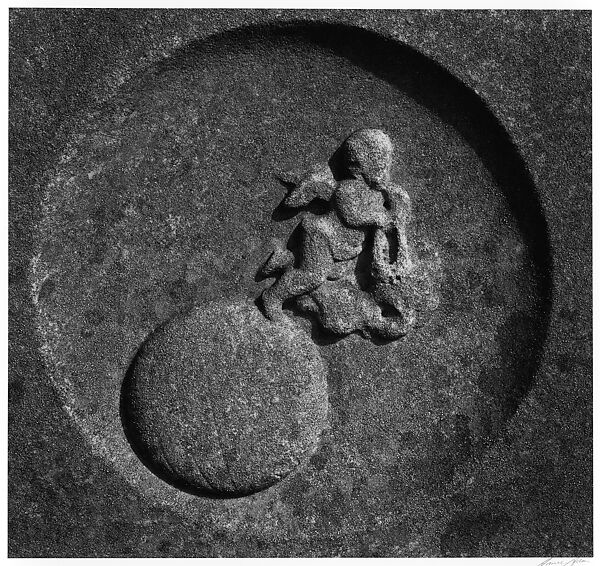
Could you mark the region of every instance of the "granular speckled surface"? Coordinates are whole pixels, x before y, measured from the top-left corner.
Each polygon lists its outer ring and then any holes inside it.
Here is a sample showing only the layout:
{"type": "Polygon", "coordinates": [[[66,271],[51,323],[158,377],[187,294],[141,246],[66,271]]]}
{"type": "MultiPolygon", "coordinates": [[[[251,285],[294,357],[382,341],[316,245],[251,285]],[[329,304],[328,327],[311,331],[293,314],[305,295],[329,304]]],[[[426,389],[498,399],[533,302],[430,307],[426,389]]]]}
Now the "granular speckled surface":
{"type": "Polygon", "coordinates": [[[10,201],[10,555],[14,556],[294,556],[585,555],[591,553],[591,14],[584,12],[119,11],[13,10],[11,16],[10,201]],[[440,308],[421,328],[392,344],[376,344],[355,335],[336,341],[325,339],[306,320],[298,319],[326,363],[330,420],[313,457],[277,485],[255,495],[231,500],[201,499],[170,486],[151,473],[130,451],[119,418],[120,385],[136,349],[155,328],[198,302],[256,298],[266,285],[254,278],[274,238],[284,238],[296,220],[271,215],[284,195],[274,172],[325,161],[351,131],[363,127],[386,128],[396,147],[393,178],[406,189],[413,203],[412,241],[417,249],[439,250],[443,272],[440,308]]]}
{"type": "Polygon", "coordinates": [[[267,320],[251,301],[233,300],[206,305],[200,304],[190,313],[157,330],[144,344],[123,383],[121,400],[122,417],[130,442],[151,470],[180,489],[184,489],[201,496],[224,497],[240,497],[265,489],[283,479],[315,451],[320,436],[327,423],[327,405],[326,370],[317,348],[303,331],[291,322],[276,325],[267,320]]]}

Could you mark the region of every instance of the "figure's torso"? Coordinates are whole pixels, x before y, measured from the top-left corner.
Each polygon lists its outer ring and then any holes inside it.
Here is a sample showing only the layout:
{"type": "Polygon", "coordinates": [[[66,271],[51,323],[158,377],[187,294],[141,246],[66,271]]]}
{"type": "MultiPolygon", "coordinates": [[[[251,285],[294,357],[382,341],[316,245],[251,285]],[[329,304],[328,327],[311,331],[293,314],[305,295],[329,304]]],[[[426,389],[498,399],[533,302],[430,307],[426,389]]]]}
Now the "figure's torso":
{"type": "Polygon", "coordinates": [[[324,236],[327,242],[331,253],[335,261],[345,261],[357,257],[362,250],[365,235],[362,230],[351,228],[342,223],[336,211],[335,210],[323,216],[315,216],[307,217],[303,223],[305,230],[310,231],[317,231],[324,236]]]}

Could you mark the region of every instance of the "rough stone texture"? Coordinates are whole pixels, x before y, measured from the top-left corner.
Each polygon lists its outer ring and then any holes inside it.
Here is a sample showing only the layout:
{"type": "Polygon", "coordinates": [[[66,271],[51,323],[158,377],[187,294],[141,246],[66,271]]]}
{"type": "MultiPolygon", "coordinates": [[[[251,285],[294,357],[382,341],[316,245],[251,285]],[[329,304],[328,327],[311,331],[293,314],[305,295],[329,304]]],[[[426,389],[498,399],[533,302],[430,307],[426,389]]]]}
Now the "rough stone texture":
{"type": "Polygon", "coordinates": [[[13,556],[405,555],[591,555],[591,14],[583,12],[482,12],[46,11],[11,11],[10,212],[9,552],[13,556]],[[332,344],[313,336],[331,372],[328,377],[331,426],[308,465],[268,490],[246,498],[215,501],[182,493],[154,476],[130,452],[118,419],[120,386],[131,359],[149,333],[197,300],[227,300],[237,295],[255,298],[264,287],[251,279],[274,239],[289,233],[289,223],[269,217],[282,196],[274,171],[323,161],[349,131],[362,127],[386,127],[399,150],[395,177],[405,183],[414,205],[414,242],[443,247],[444,275],[439,317],[396,345],[377,346],[353,336],[332,344]],[[289,34],[284,42],[271,24],[289,21],[330,21],[335,27],[289,34]],[[432,58],[471,90],[459,87],[402,44],[432,58]],[[201,42],[215,34],[250,24],[263,26],[248,33],[201,42]],[[509,135],[503,135],[472,91],[477,93],[509,135]],[[531,175],[516,175],[515,148],[531,175]]]}
{"type": "Polygon", "coordinates": [[[327,420],[327,397],[326,370],[317,348],[304,331],[291,322],[274,324],[267,320],[250,301],[234,301],[197,306],[189,315],[179,318],[156,331],[142,347],[123,386],[122,401],[122,418],[131,442],[150,469],[177,487],[202,495],[229,497],[243,496],[265,489],[284,478],[314,452],[327,420]]]}
{"type": "Polygon", "coordinates": [[[393,340],[405,335],[415,322],[415,311],[434,310],[439,303],[437,251],[432,253],[433,261],[422,261],[411,251],[406,232],[410,214],[410,198],[404,189],[390,180],[390,170],[393,163],[393,145],[388,135],[380,129],[362,129],[352,133],[330,160],[331,164],[314,166],[305,172],[288,174],[284,179],[290,190],[281,205],[305,213],[286,244],[279,243],[261,270],[262,275],[277,277],[276,281],[262,295],[262,303],[266,316],[273,321],[283,318],[283,304],[291,301],[303,311],[312,313],[326,331],[342,336],[357,331],[366,338],[393,340]],[[317,213],[309,210],[315,202],[321,203],[317,213]]]}

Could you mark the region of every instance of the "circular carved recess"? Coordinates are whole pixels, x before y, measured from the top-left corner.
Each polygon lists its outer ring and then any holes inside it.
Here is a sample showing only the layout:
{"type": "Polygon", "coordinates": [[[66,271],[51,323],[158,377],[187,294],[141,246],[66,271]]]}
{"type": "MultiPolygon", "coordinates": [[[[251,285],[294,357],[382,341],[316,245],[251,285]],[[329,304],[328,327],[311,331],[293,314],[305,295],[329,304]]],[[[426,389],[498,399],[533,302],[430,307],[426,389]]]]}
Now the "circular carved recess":
{"type": "Polygon", "coordinates": [[[252,302],[233,302],[198,306],[190,315],[176,320],[156,331],[142,347],[124,382],[122,397],[122,416],[129,439],[139,456],[152,471],[179,488],[198,494],[217,496],[242,496],[267,488],[287,475],[313,452],[326,421],[327,399],[326,371],[316,346],[304,332],[293,324],[276,325],[266,320],[252,302]]]}
{"type": "MultiPolygon", "coordinates": [[[[327,161],[349,134],[364,127],[384,130],[395,147],[390,177],[409,194],[413,216],[406,236],[418,257],[435,256],[440,262],[440,304],[430,318],[417,317],[417,326],[395,343],[379,344],[352,334],[338,341],[298,317],[328,367],[330,416],[334,439],[315,471],[311,464],[301,471],[312,490],[303,490],[294,501],[303,510],[322,488],[345,490],[349,474],[385,476],[379,484],[402,486],[401,493],[383,487],[373,499],[381,509],[400,504],[417,511],[419,494],[443,488],[463,462],[482,453],[512,415],[532,385],[543,349],[551,297],[551,259],[544,216],[530,175],[504,128],[474,92],[431,60],[398,43],[358,29],[328,25],[281,27],[254,27],[224,34],[190,46],[125,83],[112,99],[63,125],[72,131],[70,143],[45,182],[37,252],[32,261],[32,289],[43,347],[67,412],[94,448],[136,487],[172,506],[175,490],[143,466],[124,433],[118,410],[124,377],[141,345],[157,328],[199,304],[228,305],[228,296],[256,300],[269,282],[256,281],[256,271],[273,249],[273,240],[286,241],[299,219],[278,207],[285,195],[278,173],[327,161]]],[[[358,517],[367,512],[365,500],[345,514],[358,517]]],[[[199,380],[192,387],[206,387],[208,382],[199,380]]],[[[139,453],[133,433],[129,437],[139,453]]]]}

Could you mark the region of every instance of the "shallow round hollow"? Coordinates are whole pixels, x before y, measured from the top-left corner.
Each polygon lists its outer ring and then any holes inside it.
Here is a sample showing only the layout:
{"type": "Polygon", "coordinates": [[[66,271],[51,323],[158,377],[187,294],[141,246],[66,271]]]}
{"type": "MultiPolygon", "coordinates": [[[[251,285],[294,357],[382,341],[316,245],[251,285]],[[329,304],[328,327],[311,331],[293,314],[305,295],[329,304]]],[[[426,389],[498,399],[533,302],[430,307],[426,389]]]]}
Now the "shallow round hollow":
{"type": "Polygon", "coordinates": [[[121,402],[123,423],[132,446],[151,470],[170,483],[193,493],[218,497],[233,497],[247,495],[269,487],[289,474],[315,450],[327,416],[326,370],[317,348],[304,331],[292,324],[274,324],[267,320],[251,302],[233,301],[198,306],[188,315],[175,320],[156,331],[145,343],[136,357],[124,382],[121,402]]]}

